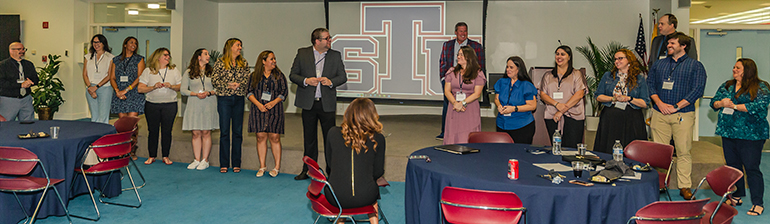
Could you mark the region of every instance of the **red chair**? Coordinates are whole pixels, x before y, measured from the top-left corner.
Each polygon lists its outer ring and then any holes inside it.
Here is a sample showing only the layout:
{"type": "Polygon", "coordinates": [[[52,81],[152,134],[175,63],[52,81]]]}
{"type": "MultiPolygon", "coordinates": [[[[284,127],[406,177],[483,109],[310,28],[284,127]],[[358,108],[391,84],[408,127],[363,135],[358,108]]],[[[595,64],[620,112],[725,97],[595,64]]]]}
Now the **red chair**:
{"type": "Polygon", "coordinates": [[[459,188],[448,186],[443,189],[440,203],[442,223],[444,219],[451,223],[465,224],[476,223],[519,223],[522,218],[526,224],[526,209],[520,199],[515,193],[511,192],[490,191],[459,188]]]}
{"type": "Polygon", "coordinates": [[[668,186],[671,169],[670,169],[673,164],[673,157],[674,147],[670,145],[664,144],[641,140],[634,140],[625,147],[624,152],[626,158],[649,164],[653,167],[667,170],[666,173],[658,171],[659,177],[659,187],[660,191],[665,191],[665,192],[670,202],[672,200],[668,190],[668,186]]]}
{"type": "MultiPolygon", "coordinates": [[[[136,146],[137,143],[136,136],[138,133],[138,123],[140,119],[139,117],[131,116],[125,116],[120,118],[113,124],[116,129],[117,133],[128,132],[133,132],[131,143],[131,147],[132,151],[136,146]]],[[[141,188],[146,185],[146,181],[138,166],[137,167],[135,163],[132,158],[131,163],[139,175],[143,183],[136,188],[141,188]]],[[[121,190],[123,191],[132,190],[132,188],[125,188],[121,190]]]]}
{"type": "MultiPolygon", "coordinates": [[[[123,132],[121,133],[106,135],[98,139],[93,143],[89,147],[81,160],[85,160],[85,156],[88,155],[89,151],[93,150],[99,158],[100,162],[90,167],[86,168],[81,161],[80,167],[75,169],[76,172],[82,174],[87,187],[97,215],[96,219],[83,216],[72,215],[72,216],[93,221],[99,221],[100,215],[93,192],[86,175],[110,173],[110,176],[115,172],[122,168],[126,168],[131,160],[130,156],[131,148],[131,138],[132,132],[123,132]]],[[[100,194],[99,199],[101,203],[137,208],[141,207],[142,203],[132,176],[130,170],[126,169],[128,175],[134,191],[139,202],[138,206],[104,201],[104,194],[100,194]]],[[[108,180],[101,189],[105,189],[109,182],[110,177],[108,177],[108,180]]]]}
{"type": "Polygon", "coordinates": [[[707,214],[701,219],[701,224],[728,224],[732,223],[733,218],[738,214],[737,210],[731,206],[727,205],[722,207],[723,204],[718,204],[713,202],[708,204],[703,207],[703,211],[707,214]],[[718,210],[716,207],[718,206],[722,206],[718,210]],[[718,211],[715,213],[712,211],[718,211]]]}
{"type": "MultiPolygon", "coordinates": [[[[732,193],[734,193],[737,189],[735,185],[743,176],[743,173],[738,169],[725,165],[724,165],[708,173],[700,182],[698,186],[693,193],[694,196],[706,180],[714,193],[721,196],[721,199],[717,202],[709,203],[706,207],[702,208],[709,218],[709,223],[715,223],[714,221],[720,209],[726,200],[730,198],[732,193]]],[[[722,213],[716,223],[721,223],[727,219],[732,220],[733,216],[737,215],[737,210],[735,215],[729,216],[730,211],[722,213]]],[[[725,208],[731,206],[724,206],[725,208]]]]}
{"type": "Polygon", "coordinates": [[[8,121],[6,119],[6,118],[1,115],[0,116],[0,122],[8,121]]]}
{"type": "Polygon", "coordinates": [[[54,179],[50,178],[43,164],[36,154],[24,148],[18,147],[6,147],[0,146],[0,174],[5,175],[22,176],[13,178],[0,178],[0,192],[11,192],[15,196],[18,203],[24,213],[26,218],[24,222],[34,223],[36,217],[38,213],[43,200],[51,187],[57,195],[57,198],[64,210],[70,224],[72,223],[69,213],[55,185],[65,180],[63,179],[54,179]],[[43,191],[31,217],[28,214],[24,206],[18,197],[17,192],[23,193],[41,191],[43,191]],[[36,168],[39,163],[45,178],[30,176],[32,170],[36,168]]]}
{"type": "Polygon", "coordinates": [[[331,219],[334,219],[333,223],[335,223],[341,218],[345,218],[351,220],[354,224],[356,222],[353,216],[360,215],[365,215],[377,212],[376,211],[373,205],[355,208],[351,208],[342,210],[332,187],[324,175],[318,168],[313,166],[313,162],[317,167],[317,163],[306,155],[303,159],[308,167],[308,173],[307,173],[311,180],[306,196],[310,199],[313,211],[319,214],[314,223],[317,223],[321,216],[331,219]],[[336,206],[329,203],[326,198],[327,196],[322,193],[324,187],[328,187],[334,197],[337,202],[336,206]]]}
{"type": "Polygon", "coordinates": [[[506,133],[502,132],[473,132],[469,134],[468,143],[514,143],[513,139],[506,133]]]}
{"type": "Polygon", "coordinates": [[[664,223],[667,224],[699,224],[704,214],[702,210],[703,206],[709,201],[708,197],[707,199],[683,201],[660,201],[654,202],[638,210],[637,213],[628,220],[627,224],[631,224],[633,220],[638,224],[664,223]]]}

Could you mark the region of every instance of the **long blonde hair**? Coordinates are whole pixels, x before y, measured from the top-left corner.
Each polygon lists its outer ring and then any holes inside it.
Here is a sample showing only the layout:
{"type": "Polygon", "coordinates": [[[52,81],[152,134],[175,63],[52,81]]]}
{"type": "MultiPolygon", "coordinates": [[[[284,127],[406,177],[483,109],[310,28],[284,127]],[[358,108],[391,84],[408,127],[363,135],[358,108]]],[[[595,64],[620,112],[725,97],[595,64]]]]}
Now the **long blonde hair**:
{"type": "Polygon", "coordinates": [[[161,56],[163,56],[164,52],[168,52],[169,54],[169,63],[166,68],[173,69],[175,68],[175,66],[171,61],[170,51],[166,48],[159,48],[155,50],[151,56],[147,66],[150,70],[152,74],[158,74],[160,67],[160,63],[157,61],[159,60],[161,56]]]}
{"type": "Polygon", "coordinates": [[[226,41],[226,42],[224,47],[222,56],[219,60],[223,62],[223,67],[227,70],[231,69],[231,66],[234,61],[239,68],[245,68],[246,66],[246,61],[243,56],[243,54],[241,54],[234,59],[232,57],[232,46],[237,42],[242,42],[240,39],[236,38],[231,38],[226,41]]]}
{"type": "Polygon", "coordinates": [[[381,133],[383,125],[378,120],[379,118],[373,101],[367,98],[357,98],[351,102],[345,113],[341,127],[343,137],[345,141],[345,145],[355,150],[358,155],[363,147],[365,154],[369,149],[366,145],[366,140],[368,139],[374,142],[375,151],[378,144],[374,138],[375,133],[381,133]]]}

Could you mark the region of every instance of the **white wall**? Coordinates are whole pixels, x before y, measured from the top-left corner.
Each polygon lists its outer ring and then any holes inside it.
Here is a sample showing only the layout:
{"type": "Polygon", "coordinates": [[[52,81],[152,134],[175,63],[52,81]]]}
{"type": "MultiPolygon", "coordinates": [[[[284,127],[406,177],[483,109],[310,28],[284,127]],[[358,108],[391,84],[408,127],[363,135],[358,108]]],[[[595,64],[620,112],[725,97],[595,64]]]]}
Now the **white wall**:
{"type": "Polygon", "coordinates": [[[187,67],[190,59],[195,50],[199,48],[205,48],[209,50],[216,50],[221,51],[221,47],[218,40],[218,25],[219,5],[218,3],[205,0],[184,0],[184,9],[185,15],[183,19],[183,35],[182,54],[175,57],[182,61],[177,65],[182,66],[183,70],[187,67]]]}

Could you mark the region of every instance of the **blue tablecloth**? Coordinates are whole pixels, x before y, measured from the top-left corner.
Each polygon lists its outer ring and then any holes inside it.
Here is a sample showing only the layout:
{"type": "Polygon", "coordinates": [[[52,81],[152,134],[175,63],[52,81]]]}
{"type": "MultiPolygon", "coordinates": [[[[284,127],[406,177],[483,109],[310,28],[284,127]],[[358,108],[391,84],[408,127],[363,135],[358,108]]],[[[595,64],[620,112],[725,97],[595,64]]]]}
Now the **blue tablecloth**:
{"type": "MultiPolygon", "coordinates": [[[[504,144],[488,143],[486,144],[466,144],[471,147],[481,149],[479,153],[458,155],[436,150],[431,147],[416,151],[411,155],[428,155],[433,162],[427,163],[423,160],[413,159],[408,162],[406,172],[405,213],[406,223],[419,224],[441,223],[439,216],[439,203],[442,189],[447,186],[477,189],[514,192],[520,197],[527,210],[528,223],[592,223],[624,223],[640,208],[659,199],[657,172],[644,172],[641,180],[623,181],[616,181],[616,187],[609,184],[595,184],[591,188],[567,183],[568,180],[575,179],[572,171],[560,173],[568,177],[563,184],[556,185],[536,175],[548,173],[532,163],[549,163],[562,162],[561,157],[548,154],[534,155],[526,152],[525,149],[536,149],[532,146],[521,144],[504,144]],[[507,179],[508,159],[519,159],[520,176],[518,180],[507,179]]],[[[610,160],[612,155],[594,152],[603,159],[610,160]]],[[[588,181],[588,174],[585,170],[581,180],[588,181]]]]}
{"type": "MultiPolygon", "coordinates": [[[[66,205],[71,197],[88,191],[82,178],[79,174],[74,188],[69,188],[76,176],[73,168],[80,166],[79,162],[89,145],[102,136],[116,132],[115,128],[109,124],[75,121],[63,121],[59,120],[47,121],[38,120],[31,124],[21,124],[17,121],[0,122],[0,146],[24,147],[37,155],[51,178],[65,179],[65,181],[56,185],[66,205]],[[30,131],[49,133],[52,126],[60,126],[59,138],[19,139],[17,134],[24,134],[30,131]]],[[[16,223],[25,218],[12,193],[0,193],[0,223],[16,223]]],[[[56,197],[55,191],[49,190],[37,217],[42,218],[52,215],[61,216],[65,213],[56,197]]],[[[25,194],[19,194],[19,198],[31,216],[43,191],[25,194]]],[[[120,175],[113,175],[104,193],[110,197],[120,195],[120,175]]],[[[102,175],[95,178],[88,177],[92,187],[99,188],[107,181],[107,175],[102,175]]],[[[39,167],[34,170],[32,175],[38,177],[45,177],[39,167]]]]}

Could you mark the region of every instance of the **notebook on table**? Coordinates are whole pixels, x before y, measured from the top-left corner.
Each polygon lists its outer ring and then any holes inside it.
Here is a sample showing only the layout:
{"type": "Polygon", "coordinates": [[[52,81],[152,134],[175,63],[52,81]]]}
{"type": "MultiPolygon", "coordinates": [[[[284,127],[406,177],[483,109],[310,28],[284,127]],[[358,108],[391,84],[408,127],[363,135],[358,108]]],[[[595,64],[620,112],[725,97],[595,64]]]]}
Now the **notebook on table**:
{"type": "Polygon", "coordinates": [[[435,146],[434,149],[451,153],[456,154],[463,154],[476,153],[480,151],[481,150],[461,145],[442,145],[440,146],[435,146]]]}

